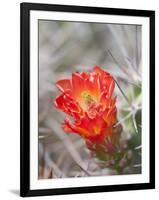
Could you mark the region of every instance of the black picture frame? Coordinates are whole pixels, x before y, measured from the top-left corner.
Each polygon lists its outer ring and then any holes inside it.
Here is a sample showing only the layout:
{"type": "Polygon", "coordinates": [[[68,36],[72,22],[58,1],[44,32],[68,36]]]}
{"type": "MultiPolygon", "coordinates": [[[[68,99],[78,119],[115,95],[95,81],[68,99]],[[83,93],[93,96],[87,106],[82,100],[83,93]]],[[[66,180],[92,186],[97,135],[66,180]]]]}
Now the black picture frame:
{"type": "Polygon", "coordinates": [[[94,7],[73,6],[69,5],[53,5],[45,4],[25,3],[21,3],[20,8],[20,24],[21,28],[20,30],[21,44],[20,48],[21,52],[20,56],[21,76],[20,88],[21,98],[20,117],[21,115],[20,130],[21,134],[20,138],[20,195],[23,197],[31,196],[50,195],[68,194],[85,193],[105,192],[112,191],[136,190],[145,189],[151,189],[155,188],[155,11],[145,10],[118,9],[114,8],[94,7]],[[129,184],[100,186],[64,188],[41,189],[33,190],[30,189],[30,124],[30,54],[30,37],[29,33],[30,29],[30,10],[35,10],[67,12],[86,13],[90,13],[99,14],[131,16],[146,17],[150,18],[150,65],[150,72],[149,76],[150,80],[150,114],[149,118],[150,124],[150,128],[149,132],[150,136],[150,178],[149,183],[143,183],[129,184]]]}

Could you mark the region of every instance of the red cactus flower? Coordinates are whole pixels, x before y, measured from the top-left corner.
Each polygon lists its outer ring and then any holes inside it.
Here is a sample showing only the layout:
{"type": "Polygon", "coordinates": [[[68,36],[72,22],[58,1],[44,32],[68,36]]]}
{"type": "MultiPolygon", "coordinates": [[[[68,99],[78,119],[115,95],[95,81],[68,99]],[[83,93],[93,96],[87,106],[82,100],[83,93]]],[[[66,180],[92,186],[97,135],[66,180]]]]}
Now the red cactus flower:
{"type": "Polygon", "coordinates": [[[77,133],[78,134],[87,140],[91,141],[95,141],[97,142],[102,140],[106,137],[112,135],[113,131],[113,126],[117,121],[116,98],[117,97],[113,97],[113,93],[115,85],[115,82],[112,76],[107,72],[102,70],[100,67],[97,66],[89,73],[84,72],[80,73],[73,73],[71,78],[57,81],[56,85],[62,93],[62,94],[55,99],[54,103],[56,107],[72,117],[74,121],[70,121],[67,117],[62,125],[63,129],[67,132],[77,133]]]}

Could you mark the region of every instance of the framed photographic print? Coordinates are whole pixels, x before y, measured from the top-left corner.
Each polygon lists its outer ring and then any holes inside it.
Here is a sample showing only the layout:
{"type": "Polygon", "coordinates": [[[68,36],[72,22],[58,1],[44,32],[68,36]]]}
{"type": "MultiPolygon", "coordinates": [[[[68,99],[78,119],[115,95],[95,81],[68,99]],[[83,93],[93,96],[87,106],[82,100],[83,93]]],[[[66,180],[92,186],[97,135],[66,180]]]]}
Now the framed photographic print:
{"type": "Polygon", "coordinates": [[[57,5],[22,3],[21,8],[21,169],[20,192],[21,196],[51,195],[60,194],[83,193],[130,190],[147,189],[155,188],[155,12],[147,10],[136,10],[98,7],[88,7],[65,5],[57,5]]]}

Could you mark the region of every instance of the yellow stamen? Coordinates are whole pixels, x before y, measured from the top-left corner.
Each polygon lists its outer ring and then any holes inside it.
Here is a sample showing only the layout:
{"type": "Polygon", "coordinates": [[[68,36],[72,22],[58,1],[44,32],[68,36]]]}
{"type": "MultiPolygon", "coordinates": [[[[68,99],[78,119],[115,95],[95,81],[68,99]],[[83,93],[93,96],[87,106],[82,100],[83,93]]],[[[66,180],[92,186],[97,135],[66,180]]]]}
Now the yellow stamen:
{"type": "Polygon", "coordinates": [[[87,91],[83,91],[81,94],[82,97],[87,105],[89,105],[94,102],[93,98],[91,96],[87,91]]]}

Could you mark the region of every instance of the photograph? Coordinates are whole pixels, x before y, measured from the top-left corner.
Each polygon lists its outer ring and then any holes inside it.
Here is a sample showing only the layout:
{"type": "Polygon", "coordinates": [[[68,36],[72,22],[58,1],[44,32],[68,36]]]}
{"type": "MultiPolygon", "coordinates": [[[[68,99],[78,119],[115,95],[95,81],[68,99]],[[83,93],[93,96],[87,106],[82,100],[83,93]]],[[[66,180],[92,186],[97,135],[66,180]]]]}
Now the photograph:
{"type": "Polygon", "coordinates": [[[141,133],[142,129],[142,68],[141,39],[142,25],[136,25],[71,22],[68,21],[38,20],[39,64],[39,116],[38,146],[39,144],[38,178],[40,179],[93,176],[103,176],[141,173],[142,165],[141,159],[142,155],[141,133]]]}

